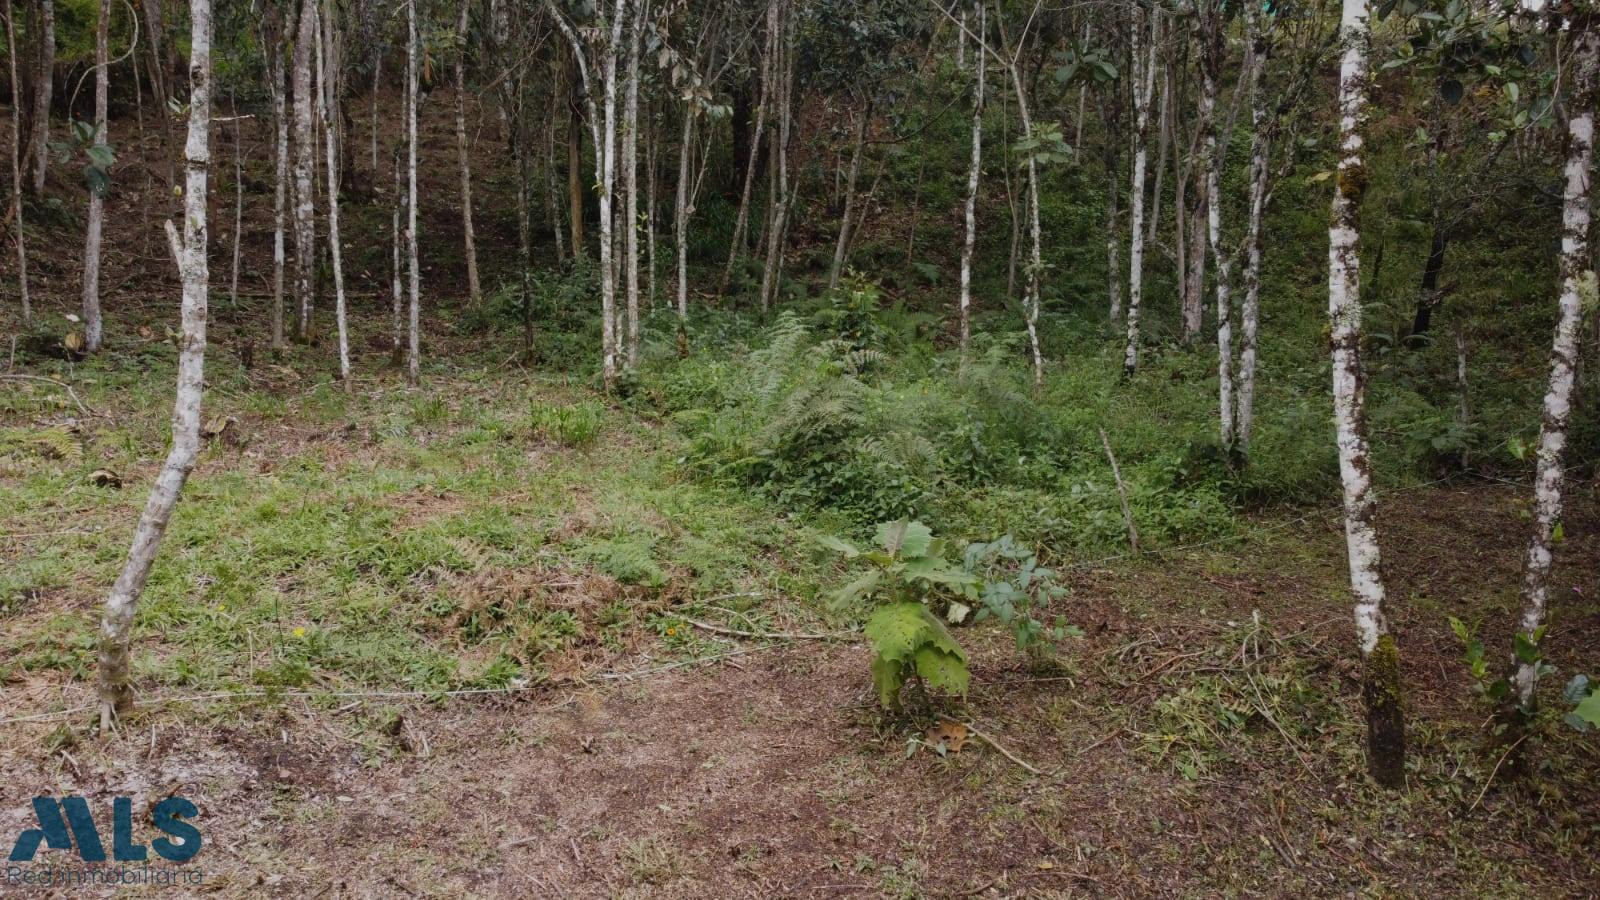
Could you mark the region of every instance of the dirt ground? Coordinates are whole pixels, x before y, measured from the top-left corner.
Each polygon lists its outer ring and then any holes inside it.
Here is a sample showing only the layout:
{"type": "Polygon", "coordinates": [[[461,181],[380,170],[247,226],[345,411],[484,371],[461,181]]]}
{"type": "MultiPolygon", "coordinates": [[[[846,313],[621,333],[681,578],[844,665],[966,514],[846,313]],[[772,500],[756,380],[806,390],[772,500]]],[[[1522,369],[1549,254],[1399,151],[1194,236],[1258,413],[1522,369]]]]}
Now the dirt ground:
{"type": "MultiPolygon", "coordinates": [[[[1336,589],[1342,542],[1324,513],[1269,522],[1251,544],[1077,571],[1072,603],[1088,634],[1048,672],[1025,668],[995,637],[975,634],[975,680],[968,703],[944,711],[1006,747],[1013,760],[973,736],[957,753],[905,752],[909,730],[883,723],[867,689],[865,648],[848,640],[767,642],[734,638],[698,665],[640,657],[531,691],[428,702],[412,699],[274,700],[150,709],[114,740],[61,743],[51,722],[8,724],[0,738],[0,775],[7,787],[0,833],[33,825],[23,799],[37,793],[85,795],[97,811],[124,793],[142,804],[178,793],[199,805],[205,891],[268,896],[1132,896],[1269,895],[1594,896],[1600,875],[1592,855],[1600,811],[1594,743],[1553,729],[1536,752],[1552,764],[1520,779],[1495,777],[1453,640],[1420,589],[1477,600],[1515,583],[1517,548],[1492,538],[1514,522],[1518,491],[1479,486],[1397,494],[1386,520],[1414,743],[1412,781],[1404,794],[1381,793],[1362,778],[1357,688],[1343,599],[1336,589]],[[1151,748],[1151,710],[1210,676],[1271,687],[1278,657],[1329,700],[1312,726],[1259,713],[1218,737],[1205,770],[1188,776],[1151,748]]],[[[1592,602],[1600,556],[1593,504],[1573,513],[1562,563],[1564,625],[1551,636],[1551,658],[1595,662],[1599,617],[1592,602]]]]}

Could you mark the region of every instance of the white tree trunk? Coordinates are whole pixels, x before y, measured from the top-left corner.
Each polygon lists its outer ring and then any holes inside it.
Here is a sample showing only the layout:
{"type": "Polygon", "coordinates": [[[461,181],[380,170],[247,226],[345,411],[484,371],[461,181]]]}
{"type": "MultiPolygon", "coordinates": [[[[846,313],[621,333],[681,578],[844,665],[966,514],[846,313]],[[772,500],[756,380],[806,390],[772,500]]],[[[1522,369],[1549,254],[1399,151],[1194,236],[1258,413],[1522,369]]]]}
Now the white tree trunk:
{"type": "Polygon", "coordinates": [[[692,104],[685,104],[679,149],[680,153],[674,214],[675,296],[678,323],[680,352],[686,349],[687,291],[687,242],[691,200],[689,195],[695,111],[692,104]]]}
{"type": "Polygon", "coordinates": [[[1366,0],[1344,0],[1340,27],[1344,48],[1340,71],[1339,94],[1340,155],[1329,229],[1329,308],[1331,332],[1332,388],[1350,575],[1359,648],[1364,664],[1364,690],[1368,720],[1369,771],[1379,783],[1396,788],[1403,783],[1404,738],[1397,649],[1388,627],[1375,516],[1378,504],[1373,490],[1365,416],[1364,376],[1361,358],[1361,318],[1358,207],[1368,179],[1362,158],[1361,121],[1365,113],[1370,35],[1366,0]]]}
{"type": "Polygon", "coordinates": [[[1223,14],[1220,0],[1207,3],[1197,33],[1201,46],[1201,63],[1202,88],[1199,111],[1203,173],[1207,203],[1206,210],[1207,242],[1214,267],[1219,373],[1219,430],[1223,448],[1233,448],[1235,434],[1230,267],[1229,254],[1222,244],[1221,215],[1220,167],[1217,127],[1217,105],[1225,44],[1223,14]]]}
{"type": "Polygon", "coordinates": [[[639,209],[638,142],[640,55],[645,17],[648,13],[648,0],[635,0],[627,59],[628,81],[624,114],[623,157],[626,199],[624,224],[627,303],[626,364],[631,369],[638,365],[640,334],[639,209]]]}
{"type": "MultiPolygon", "coordinates": [[[[285,226],[289,173],[289,120],[287,106],[287,74],[279,35],[274,35],[274,40],[269,43],[264,41],[273,112],[275,185],[274,202],[273,265],[273,297],[271,315],[271,347],[273,351],[281,351],[286,348],[284,322],[285,252],[285,226]]],[[[287,27],[280,24],[280,35],[287,27]]]]}
{"type": "Polygon", "coordinates": [[[242,167],[243,143],[242,124],[237,112],[236,102],[230,89],[230,116],[233,120],[234,170],[235,202],[230,275],[229,308],[235,311],[238,307],[238,285],[241,260],[243,201],[242,167]]]}
{"type": "Polygon", "coordinates": [[[33,192],[37,195],[42,193],[49,165],[49,115],[52,101],[54,66],[56,46],[54,0],[40,0],[40,13],[38,43],[39,51],[31,143],[33,192]]]}
{"type": "MultiPolygon", "coordinates": [[[[1590,185],[1593,154],[1596,78],[1600,60],[1600,33],[1585,23],[1575,36],[1571,58],[1573,77],[1568,113],[1560,270],[1559,314],[1552,347],[1549,382],[1543,403],[1543,417],[1534,488],[1534,527],[1524,563],[1520,632],[1537,646],[1545,619],[1555,530],[1560,523],[1564,477],[1563,463],[1585,307],[1593,308],[1597,295],[1596,277],[1589,260],[1590,185]]],[[[1515,702],[1525,711],[1533,708],[1539,671],[1537,662],[1518,662],[1514,676],[1515,702]]]]}
{"type": "Polygon", "coordinates": [[[315,52],[318,85],[317,106],[323,127],[327,166],[326,185],[328,196],[328,240],[333,273],[340,377],[348,394],[352,390],[350,354],[339,214],[340,210],[340,172],[337,137],[339,132],[333,115],[334,85],[329,76],[325,48],[334,44],[332,6],[327,22],[318,22],[315,52]]]}
{"type": "Polygon", "coordinates": [[[1267,50],[1256,8],[1247,4],[1245,11],[1247,32],[1255,47],[1249,75],[1252,107],[1252,141],[1250,170],[1250,191],[1246,245],[1246,258],[1243,282],[1244,297],[1241,312],[1241,339],[1236,407],[1236,444],[1240,454],[1248,454],[1252,434],[1258,346],[1259,302],[1264,235],[1263,225],[1268,191],[1268,166],[1271,149],[1267,118],[1267,99],[1263,84],[1267,58],[1267,50]]]}
{"type": "Polygon", "coordinates": [[[407,0],[407,95],[406,102],[407,156],[407,211],[406,250],[409,276],[408,283],[409,306],[408,329],[407,377],[409,385],[416,386],[420,381],[420,268],[418,252],[418,192],[417,175],[419,40],[416,12],[416,0],[407,0]]]}
{"type": "MultiPolygon", "coordinates": [[[[400,145],[396,144],[393,156],[392,249],[392,301],[391,362],[398,367],[402,359],[405,328],[402,256],[402,246],[404,238],[404,228],[402,220],[402,209],[406,201],[402,174],[400,145]]],[[[402,95],[407,97],[407,90],[403,88],[402,95]]]]}
{"type": "Polygon", "coordinates": [[[1133,95],[1135,110],[1132,183],[1130,189],[1130,214],[1129,283],[1126,330],[1127,335],[1123,367],[1125,375],[1131,376],[1137,369],[1140,319],[1142,304],[1144,241],[1144,202],[1150,106],[1158,57],[1156,14],[1150,12],[1148,60],[1140,73],[1142,25],[1135,20],[1131,33],[1131,58],[1135,68],[1133,95]]]}
{"type": "MultiPolygon", "coordinates": [[[[86,350],[96,353],[103,345],[103,328],[99,290],[100,263],[104,210],[104,203],[102,195],[91,188],[88,203],[82,291],[82,312],[86,350]]],[[[96,32],[96,67],[94,108],[95,146],[103,149],[107,143],[109,68],[108,39],[110,0],[100,0],[96,32]]]]}
{"type": "Polygon", "coordinates": [[[10,74],[10,88],[13,99],[12,110],[11,161],[12,167],[13,207],[11,211],[14,222],[18,269],[18,281],[21,319],[24,326],[31,324],[31,306],[24,231],[22,161],[20,105],[16,100],[20,95],[20,84],[17,61],[16,29],[14,19],[14,9],[11,0],[6,0],[5,6],[10,74]]]}
{"type": "MultiPolygon", "coordinates": [[[[971,153],[964,213],[965,219],[965,232],[961,259],[960,290],[958,302],[959,324],[959,347],[964,354],[970,343],[972,295],[971,289],[973,260],[976,236],[976,206],[981,175],[983,118],[985,103],[985,77],[987,62],[981,48],[974,55],[974,86],[971,134],[971,153]]],[[[980,37],[986,33],[986,0],[973,0],[976,32],[980,37]]],[[[964,48],[966,35],[964,11],[962,26],[959,30],[964,48]]]]}
{"type": "Polygon", "coordinates": [[[312,59],[316,17],[314,0],[304,0],[299,13],[292,65],[294,132],[294,200],[296,331],[299,340],[309,342],[313,337],[313,314],[316,264],[314,211],[315,203],[313,167],[316,150],[314,139],[314,111],[312,59]]]}
{"type": "Polygon", "coordinates": [[[209,0],[190,0],[191,38],[189,56],[191,94],[186,155],[185,213],[182,237],[169,220],[166,227],[182,280],[181,329],[176,397],[172,421],[172,446],[152,489],[135,531],[127,560],[106,601],[99,634],[99,688],[102,731],[110,727],[118,714],[127,711],[133,701],[129,679],[129,641],[135,610],[179,494],[194,464],[199,446],[208,289],[206,197],[209,160],[209,128],[211,97],[211,13],[209,0]]]}
{"type": "Polygon", "coordinates": [[[828,289],[833,290],[838,286],[850,239],[852,215],[858,180],[864,156],[865,140],[872,109],[872,102],[870,97],[864,101],[858,120],[844,195],[844,202],[835,251],[830,269],[828,289]]]}
{"type": "Polygon", "coordinates": [[[482,299],[473,217],[470,156],[466,122],[466,103],[465,62],[469,36],[470,0],[460,0],[457,33],[458,45],[454,69],[457,100],[456,113],[456,133],[460,170],[463,233],[470,301],[475,305],[482,299]]]}

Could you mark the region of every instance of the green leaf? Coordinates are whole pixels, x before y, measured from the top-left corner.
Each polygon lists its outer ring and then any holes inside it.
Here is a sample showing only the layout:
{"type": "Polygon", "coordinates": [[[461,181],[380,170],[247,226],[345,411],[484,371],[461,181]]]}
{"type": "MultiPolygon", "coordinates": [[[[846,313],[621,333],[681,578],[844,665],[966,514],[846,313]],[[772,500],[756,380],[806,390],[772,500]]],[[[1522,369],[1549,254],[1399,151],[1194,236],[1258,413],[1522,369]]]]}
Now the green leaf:
{"type": "Polygon", "coordinates": [[[892,660],[881,657],[874,657],[871,666],[874,685],[881,705],[887,709],[897,705],[899,693],[904,680],[905,663],[899,660],[892,660]]]}
{"type": "Polygon", "coordinates": [[[839,538],[829,535],[819,535],[815,540],[824,547],[833,550],[842,554],[847,558],[853,559],[861,555],[861,551],[852,544],[839,538]]]}
{"type": "Polygon", "coordinates": [[[905,561],[902,575],[907,579],[920,579],[931,583],[955,587],[965,585],[974,585],[981,582],[977,577],[955,568],[942,560],[932,556],[919,556],[905,561]]]}
{"type": "Polygon", "coordinates": [[[1466,624],[1456,617],[1450,616],[1448,619],[1451,629],[1462,643],[1466,644],[1470,643],[1471,636],[1466,624]]]}
{"type": "Polygon", "coordinates": [[[875,570],[865,573],[853,581],[828,595],[829,603],[836,609],[843,609],[854,605],[870,595],[877,587],[881,579],[881,573],[875,570]]]}
{"type": "Polygon", "coordinates": [[[1540,658],[1540,652],[1537,643],[1526,634],[1519,631],[1514,635],[1514,654],[1519,663],[1534,665],[1540,658]]]}
{"type": "Polygon", "coordinates": [[[92,163],[102,168],[108,169],[115,163],[116,159],[112,146],[105,144],[94,144],[87,148],[86,152],[92,163]]]}
{"type": "Polygon", "coordinates": [[[924,646],[915,653],[915,663],[917,672],[929,688],[942,691],[949,694],[965,696],[971,677],[963,657],[933,646],[924,646]]]}
{"type": "Polygon", "coordinates": [[[1600,727],[1600,690],[1592,693],[1573,709],[1572,715],[1586,722],[1591,726],[1600,727]]]}
{"type": "Polygon", "coordinates": [[[929,622],[937,623],[922,604],[914,602],[902,602],[882,606],[875,611],[866,624],[864,631],[879,657],[900,662],[906,661],[917,648],[928,641],[929,622]]]}
{"type": "Polygon", "coordinates": [[[1563,690],[1563,697],[1568,703],[1576,704],[1582,701],[1590,692],[1591,686],[1589,678],[1584,674],[1580,673],[1573,676],[1565,686],[1563,690]]]}
{"type": "Polygon", "coordinates": [[[916,557],[926,555],[932,540],[932,532],[927,526],[920,522],[902,519],[896,522],[882,523],[877,526],[877,538],[881,546],[890,553],[904,557],[916,557]]]}

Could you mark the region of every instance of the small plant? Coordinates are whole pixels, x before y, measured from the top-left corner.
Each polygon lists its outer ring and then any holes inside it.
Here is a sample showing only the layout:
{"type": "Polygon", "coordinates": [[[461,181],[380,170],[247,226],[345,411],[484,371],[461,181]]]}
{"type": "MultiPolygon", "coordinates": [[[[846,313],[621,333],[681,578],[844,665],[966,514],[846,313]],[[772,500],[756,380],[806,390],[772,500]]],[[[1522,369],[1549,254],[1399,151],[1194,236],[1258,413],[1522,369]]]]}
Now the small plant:
{"type": "Polygon", "coordinates": [[[965,695],[970,679],[965,653],[928,604],[950,599],[950,595],[977,583],[975,578],[944,559],[945,542],[934,539],[931,531],[924,523],[902,520],[878,525],[877,538],[881,549],[863,551],[843,540],[825,536],[821,543],[851,559],[865,559],[873,568],[832,595],[836,606],[843,607],[867,600],[877,604],[864,629],[873,648],[872,675],[883,708],[897,711],[901,706],[900,694],[907,681],[952,695],[965,695]]]}
{"type": "MultiPolygon", "coordinates": [[[[1508,695],[1512,684],[1506,675],[1495,676],[1491,674],[1483,644],[1470,627],[1457,617],[1449,617],[1449,624],[1464,647],[1464,659],[1468,665],[1470,674],[1474,681],[1474,691],[1492,703],[1501,703],[1508,695]]],[[[1555,672],[1554,667],[1544,663],[1539,645],[1545,631],[1545,626],[1536,631],[1531,639],[1519,629],[1514,636],[1514,655],[1517,663],[1537,666],[1540,677],[1555,672]]]]}
{"type": "MultiPolygon", "coordinates": [[[[1052,626],[1047,626],[1031,614],[1068,593],[1060,584],[1055,570],[1040,566],[1035,553],[1007,534],[992,542],[969,544],[963,555],[963,569],[978,581],[980,589],[967,591],[967,595],[981,602],[981,606],[973,616],[974,623],[993,617],[1012,631],[1018,650],[1035,653],[1047,644],[1061,641],[1068,637],[1082,637],[1082,629],[1059,620],[1052,626]]],[[[951,607],[951,621],[961,622],[965,608],[962,603],[951,607]]]]}
{"type": "Polygon", "coordinates": [[[602,423],[602,407],[592,400],[568,405],[548,405],[535,402],[531,408],[530,422],[533,433],[566,447],[581,447],[592,443],[598,434],[602,423]]]}
{"type": "Polygon", "coordinates": [[[1578,731],[1586,733],[1593,728],[1600,728],[1600,684],[1592,680],[1586,675],[1580,673],[1574,676],[1566,685],[1563,691],[1563,699],[1574,707],[1565,717],[1566,723],[1578,731]]]}

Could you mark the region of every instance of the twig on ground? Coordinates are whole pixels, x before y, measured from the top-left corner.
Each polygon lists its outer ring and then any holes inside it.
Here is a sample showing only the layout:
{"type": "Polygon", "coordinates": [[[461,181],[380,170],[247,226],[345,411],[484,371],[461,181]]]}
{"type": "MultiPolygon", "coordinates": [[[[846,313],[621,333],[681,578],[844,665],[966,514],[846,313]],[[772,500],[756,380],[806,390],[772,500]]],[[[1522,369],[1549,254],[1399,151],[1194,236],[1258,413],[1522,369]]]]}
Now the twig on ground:
{"type": "Polygon", "coordinates": [[[101,418],[111,418],[108,414],[103,413],[86,406],[69,384],[47,377],[7,372],[9,373],[0,373],[0,380],[13,380],[37,382],[48,384],[65,390],[83,415],[101,418]]]}
{"type": "Polygon", "coordinates": [[[841,640],[851,640],[859,636],[854,632],[833,632],[815,633],[748,631],[733,629],[693,619],[685,618],[686,623],[713,633],[737,637],[763,639],[814,640],[834,641],[841,640]]]}
{"type": "Polygon", "coordinates": [[[1042,771],[1016,756],[993,738],[976,727],[971,721],[964,723],[970,734],[986,743],[1010,761],[1032,774],[1042,777],[1048,777],[1048,773],[1042,771]]]}
{"type": "Polygon", "coordinates": [[[1525,733],[1509,746],[1499,759],[1482,789],[1472,805],[1468,808],[1468,813],[1473,812],[1480,804],[1503,764],[1522,742],[1529,736],[1525,733]]]}

